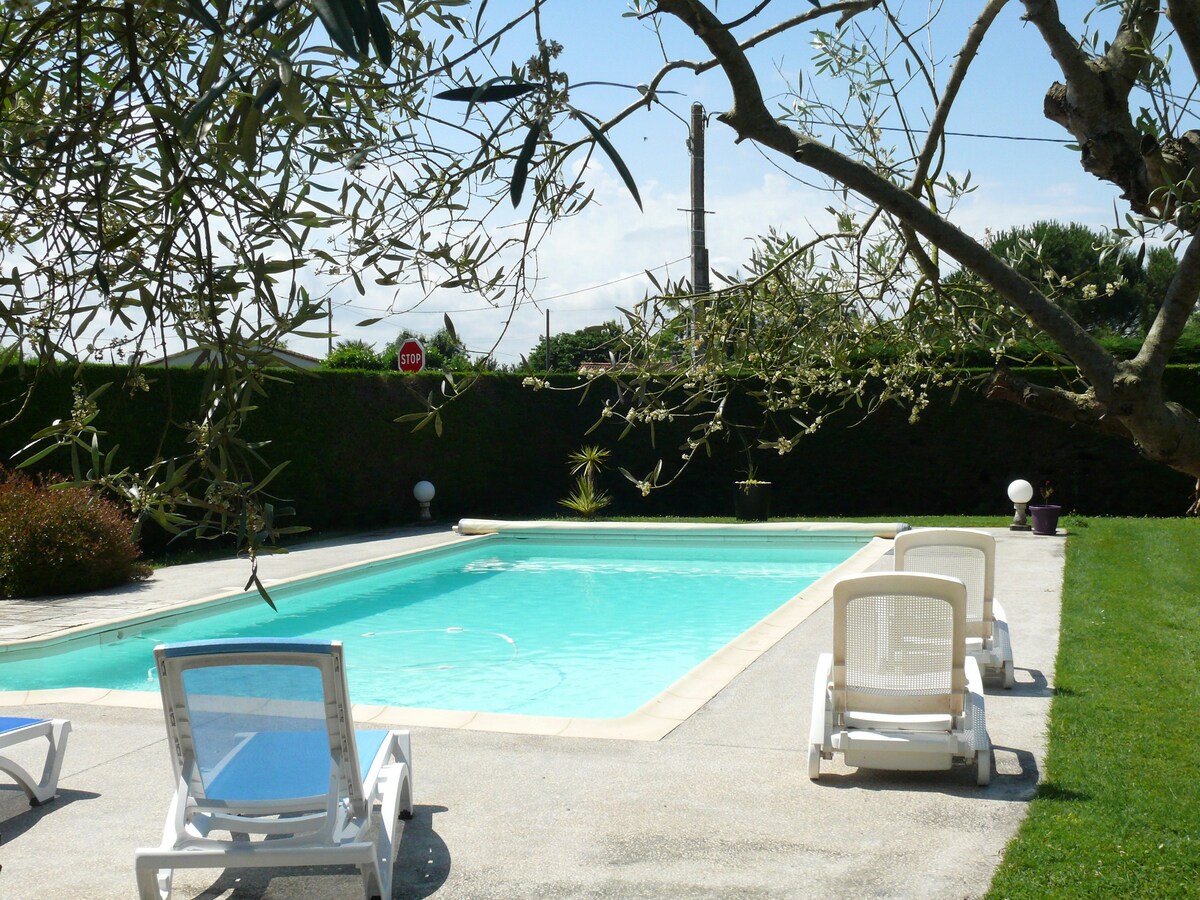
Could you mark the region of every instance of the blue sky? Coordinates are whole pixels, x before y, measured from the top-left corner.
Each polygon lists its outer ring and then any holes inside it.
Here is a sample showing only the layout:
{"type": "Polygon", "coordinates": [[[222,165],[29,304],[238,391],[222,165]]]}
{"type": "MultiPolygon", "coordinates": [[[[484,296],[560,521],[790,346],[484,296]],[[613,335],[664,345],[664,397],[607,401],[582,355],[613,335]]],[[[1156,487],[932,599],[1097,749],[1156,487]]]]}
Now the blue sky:
{"type": "MultiPolygon", "coordinates": [[[[334,328],[340,338],[361,338],[382,346],[402,328],[431,333],[448,312],[472,353],[494,352],[499,362],[514,363],[534,346],[546,327],[546,309],[554,334],[618,317],[615,308],[638,302],[650,288],[644,269],[673,278],[687,277],[689,176],[685,123],[661,109],[634,114],[610,134],[636,179],[644,204],[640,212],[607,160],[597,158],[588,176],[598,202],[583,214],[556,227],[541,249],[534,303],[519,311],[502,340],[504,314],[489,312],[480,298],[450,290],[436,294],[419,309],[364,329],[354,325],[390,304],[391,294],[371,292],[360,298],[350,290],[336,299],[334,328]]],[[[1098,226],[1113,223],[1116,191],[1081,170],[1076,153],[1059,143],[952,136],[947,167],[960,175],[970,170],[977,189],[956,212],[953,219],[972,234],[1052,218],[1098,226]]],[[[732,273],[748,255],[752,239],[773,227],[802,235],[822,225],[830,198],[804,184],[812,175],[747,143],[735,145],[730,129],[714,120],[705,134],[709,259],[716,269],[732,273]]],[[[1036,30],[1020,22],[1021,4],[1012,2],[1002,12],[978,55],[947,127],[952,132],[1062,139],[1067,135],[1042,117],[1042,97],[1058,74],[1036,30]]],[[[635,84],[648,82],[663,61],[657,40],[646,24],[622,16],[623,2],[560,0],[547,5],[543,33],[565,45],[560,64],[574,82],[600,80],[635,84]]],[[[801,70],[810,78],[812,51],[806,29],[765,43],[753,53],[769,96],[782,94],[801,70]]],[[[661,87],[681,93],[662,97],[685,120],[692,102],[700,101],[712,116],[728,107],[730,93],[719,72],[698,77],[683,71],[671,74],[661,87]]],[[[983,3],[955,1],[943,10],[934,52],[939,83],[944,81],[967,28],[983,3]]],[[[612,115],[637,96],[628,90],[594,86],[573,92],[572,102],[600,116],[612,115]]],[[[495,63],[500,71],[531,56],[533,45],[528,33],[517,33],[501,47],[495,63]]],[[[671,21],[667,49],[674,56],[702,60],[703,45],[671,21]]],[[[496,25],[523,3],[491,0],[487,16],[496,25]]],[[[292,348],[323,356],[321,343],[296,340],[292,348]]],[[[721,3],[721,15],[734,16],[748,3],[721,3]]],[[[929,8],[923,1],[904,5],[914,18],[929,8]]],[[[1061,4],[1081,16],[1090,3],[1061,4]]],[[[778,2],[780,9],[796,10],[804,4],[778,2]]]]}

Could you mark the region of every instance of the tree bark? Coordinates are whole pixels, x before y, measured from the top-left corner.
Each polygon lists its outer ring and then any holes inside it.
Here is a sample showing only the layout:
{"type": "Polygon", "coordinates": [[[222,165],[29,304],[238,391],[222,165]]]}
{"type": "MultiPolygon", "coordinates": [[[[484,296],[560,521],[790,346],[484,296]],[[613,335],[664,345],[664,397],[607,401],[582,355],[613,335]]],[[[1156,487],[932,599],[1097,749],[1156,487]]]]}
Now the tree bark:
{"type": "MultiPolygon", "coordinates": [[[[1081,166],[1088,172],[1119,187],[1133,210],[1139,214],[1169,220],[1183,212],[1181,224],[1190,230],[1196,217],[1188,206],[1200,197],[1195,187],[1181,187],[1193,171],[1200,171],[1200,131],[1160,137],[1138,130],[1130,111],[1130,93],[1147,64],[1160,16],[1158,2],[1132,4],[1103,56],[1090,57],[1062,23],[1056,0],[1023,0],[1027,19],[1036,27],[1066,80],[1052,84],[1046,93],[1043,110],[1046,117],[1073,134],[1081,149],[1081,166]],[[1179,195],[1167,191],[1174,185],[1179,195]]],[[[1194,45],[1188,55],[1194,67],[1200,62],[1200,27],[1193,18],[1200,15],[1200,4],[1194,0],[1177,0],[1170,4],[1174,24],[1184,46],[1194,45]],[[1179,15],[1188,18],[1181,31],[1179,15]]]]}

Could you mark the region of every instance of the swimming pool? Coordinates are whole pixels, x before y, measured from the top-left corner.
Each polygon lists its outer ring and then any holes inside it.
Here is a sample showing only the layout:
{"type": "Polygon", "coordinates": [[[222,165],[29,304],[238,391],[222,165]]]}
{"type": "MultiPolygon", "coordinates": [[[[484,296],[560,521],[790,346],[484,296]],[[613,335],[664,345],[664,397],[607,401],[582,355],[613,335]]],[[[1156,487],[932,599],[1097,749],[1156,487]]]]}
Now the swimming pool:
{"type": "Polygon", "coordinates": [[[869,535],[829,535],[806,539],[772,534],[736,537],[703,533],[657,539],[645,533],[555,533],[474,538],[457,547],[417,554],[273,589],[279,614],[251,595],[223,605],[218,614],[199,612],[131,623],[32,651],[5,652],[0,667],[0,691],[85,687],[121,691],[157,691],[150,652],[158,642],[202,638],[277,636],[334,638],[345,642],[350,686],[355,703],[552,717],[607,718],[629,715],[868,543],[869,535]]]}

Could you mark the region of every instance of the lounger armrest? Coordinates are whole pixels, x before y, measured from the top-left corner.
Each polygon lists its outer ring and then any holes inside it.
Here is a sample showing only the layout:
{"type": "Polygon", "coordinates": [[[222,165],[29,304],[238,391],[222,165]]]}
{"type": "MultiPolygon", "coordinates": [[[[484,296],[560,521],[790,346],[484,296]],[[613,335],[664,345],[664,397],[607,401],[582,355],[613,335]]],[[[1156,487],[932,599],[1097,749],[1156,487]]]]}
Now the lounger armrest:
{"type": "Polygon", "coordinates": [[[412,814],[412,756],[410,731],[405,730],[391,730],[388,734],[364,774],[364,794],[370,804],[382,799],[381,782],[381,775],[399,769],[401,811],[407,816],[412,814]]]}
{"type": "Polygon", "coordinates": [[[23,789],[32,805],[38,805],[55,797],[66,748],[67,739],[72,727],[69,719],[31,720],[26,724],[0,733],[0,749],[21,744],[39,738],[45,738],[48,743],[45,759],[39,777],[6,756],[0,756],[0,770],[12,776],[23,789]]]}
{"type": "Polygon", "coordinates": [[[993,645],[996,651],[996,655],[1003,661],[1012,661],[1012,655],[1011,642],[1009,630],[1009,625],[1005,611],[999,601],[993,601],[994,620],[993,629],[993,645]]]}
{"type": "Polygon", "coordinates": [[[986,751],[990,744],[987,732],[984,694],[982,676],[977,661],[968,655],[964,661],[967,692],[964,705],[964,723],[972,749],[986,751]]]}
{"type": "Polygon", "coordinates": [[[828,698],[833,659],[831,653],[823,653],[819,656],[814,678],[810,727],[810,744],[827,745],[832,724],[828,698]]]}

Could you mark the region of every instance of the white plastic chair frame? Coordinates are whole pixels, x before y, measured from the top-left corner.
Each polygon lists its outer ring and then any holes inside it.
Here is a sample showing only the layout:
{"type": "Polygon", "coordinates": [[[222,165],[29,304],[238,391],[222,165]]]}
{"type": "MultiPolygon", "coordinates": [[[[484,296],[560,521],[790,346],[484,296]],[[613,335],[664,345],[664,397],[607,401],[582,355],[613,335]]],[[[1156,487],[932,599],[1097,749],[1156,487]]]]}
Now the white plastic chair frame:
{"type": "MultiPolygon", "coordinates": [[[[361,872],[364,898],[392,897],[392,877],[397,838],[397,820],[411,818],[413,807],[410,737],[408,731],[358,732],[359,738],[381,739],[365,775],[361,772],[340,641],[232,640],[158,646],[155,652],[176,784],[159,847],[136,850],[134,866],[141,900],[168,900],[174,868],[270,868],[296,866],[355,866],[361,872]],[[257,735],[247,735],[202,779],[182,674],[194,667],[233,666],[311,666],[319,669],[324,690],[330,769],[328,789],[324,794],[278,800],[231,800],[204,796],[204,778],[212,784],[257,735]],[[210,836],[213,831],[229,831],[228,840],[210,836]],[[251,841],[252,835],[270,839],[251,841]]],[[[282,757],[277,765],[286,766],[289,760],[282,757]]]]}
{"type": "Polygon", "coordinates": [[[1007,617],[1004,608],[994,597],[995,567],[995,538],[985,532],[965,529],[923,529],[904,532],[896,536],[894,550],[896,571],[925,572],[959,578],[967,586],[968,598],[966,619],[967,651],[975,658],[985,675],[992,673],[1000,675],[1005,689],[1012,689],[1014,682],[1014,663],[1007,617]]]}
{"type": "Polygon", "coordinates": [[[0,750],[42,738],[48,741],[47,753],[40,777],[35,778],[28,770],[10,758],[0,754],[0,770],[11,776],[25,792],[32,805],[36,806],[53,799],[57,794],[57,788],[71,724],[68,720],[25,719],[0,717],[0,750]]]}
{"type": "Polygon", "coordinates": [[[965,652],[966,589],[961,581],[940,575],[886,572],[847,577],[834,583],[834,650],[819,657],[813,691],[809,754],[809,778],[819,780],[821,761],[841,752],[847,766],[910,771],[949,770],[956,760],[975,764],[977,784],[988,785],[991,771],[991,745],[987,734],[982,681],[976,661],[965,652]]]}

